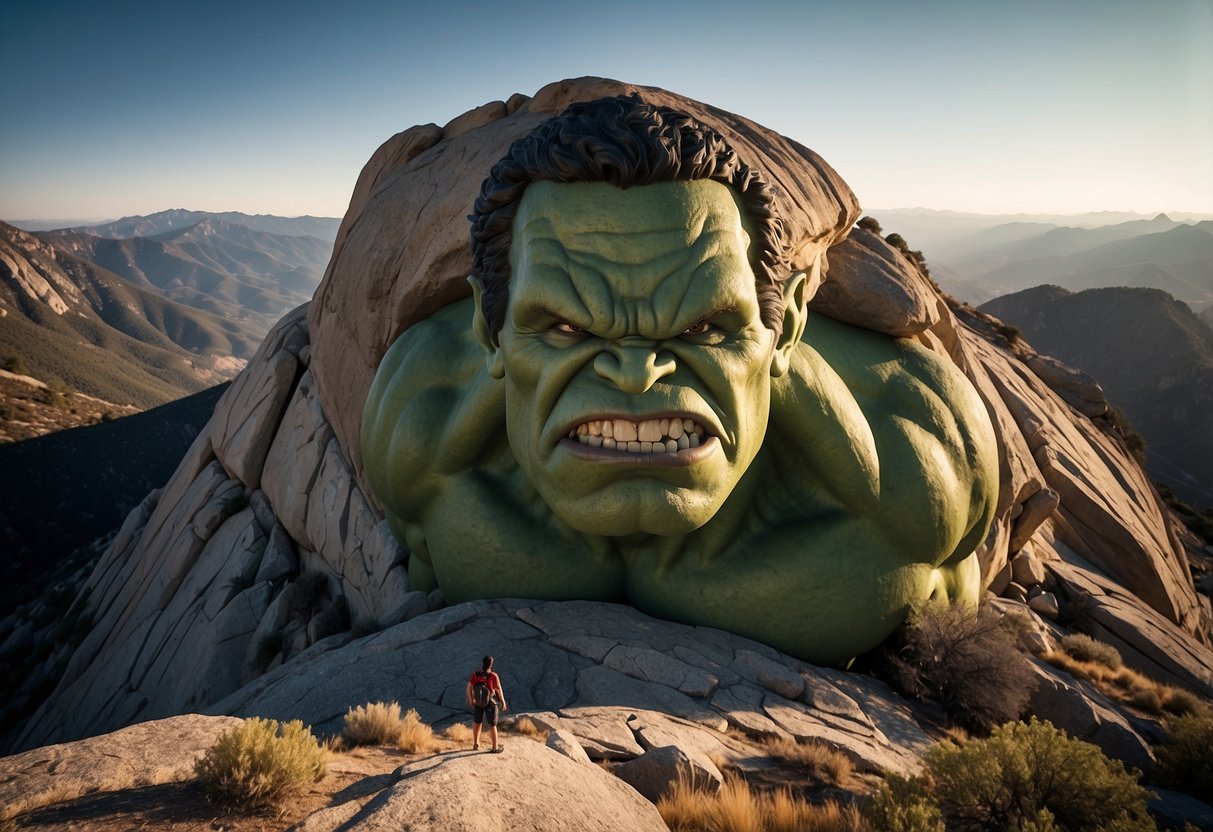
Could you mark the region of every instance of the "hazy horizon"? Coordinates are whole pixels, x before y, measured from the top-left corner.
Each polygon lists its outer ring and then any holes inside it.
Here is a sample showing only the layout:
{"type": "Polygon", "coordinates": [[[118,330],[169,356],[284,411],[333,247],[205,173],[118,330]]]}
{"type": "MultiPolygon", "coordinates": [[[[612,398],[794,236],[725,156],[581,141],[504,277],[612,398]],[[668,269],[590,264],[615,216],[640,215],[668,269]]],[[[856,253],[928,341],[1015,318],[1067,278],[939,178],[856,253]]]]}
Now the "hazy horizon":
{"type": "Polygon", "coordinates": [[[814,149],[845,178],[865,206],[924,207],[961,213],[1076,215],[1095,211],[1213,215],[1213,3],[1185,0],[1154,6],[1123,0],[1030,1],[1002,6],[951,2],[788,5],[761,1],[742,12],[720,0],[653,6],[627,0],[605,9],[544,2],[511,11],[485,3],[418,7],[375,0],[344,11],[319,2],[215,3],[172,9],[140,0],[110,4],[13,2],[0,11],[0,65],[9,80],[9,117],[0,140],[0,218],[94,222],[188,206],[193,210],[343,217],[359,171],[380,143],[416,123],[443,123],[471,108],[568,77],[595,75],[669,89],[760,122],[814,149]]]}

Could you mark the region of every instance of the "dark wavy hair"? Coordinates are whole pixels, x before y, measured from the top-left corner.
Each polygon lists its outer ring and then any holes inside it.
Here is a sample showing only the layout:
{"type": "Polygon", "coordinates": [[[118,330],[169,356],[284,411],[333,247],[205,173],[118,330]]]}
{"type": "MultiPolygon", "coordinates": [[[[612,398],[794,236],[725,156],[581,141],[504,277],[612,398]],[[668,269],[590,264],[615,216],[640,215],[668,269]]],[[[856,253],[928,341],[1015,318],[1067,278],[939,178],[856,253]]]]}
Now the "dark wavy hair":
{"type": "Polygon", "coordinates": [[[658,183],[709,179],[728,185],[739,195],[754,234],[750,252],[763,324],[778,332],[783,314],[781,285],[789,275],[784,226],[775,206],[776,190],[743,162],[720,134],[684,113],[645,102],[637,93],[572,104],[559,115],[544,122],[512,145],[484,182],[470,217],[474,275],[482,286],[482,311],[494,343],[504,322],[510,276],[509,253],[513,220],[526,187],[533,182],[602,182],[622,188],[658,183]]]}

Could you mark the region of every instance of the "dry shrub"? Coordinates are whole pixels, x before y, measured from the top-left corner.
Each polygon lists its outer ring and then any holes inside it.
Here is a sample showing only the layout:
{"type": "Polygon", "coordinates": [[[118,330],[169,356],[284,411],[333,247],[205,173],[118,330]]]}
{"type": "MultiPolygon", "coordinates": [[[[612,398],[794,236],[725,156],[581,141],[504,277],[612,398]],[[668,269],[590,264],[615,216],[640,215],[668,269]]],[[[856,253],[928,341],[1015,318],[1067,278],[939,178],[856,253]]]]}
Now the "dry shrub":
{"type": "Polygon", "coordinates": [[[1101,691],[1119,702],[1133,706],[1156,716],[1161,715],[1166,711],[1179,714],[1203,706],[1199,697],[1182,690],[1157,682],[1141,673],[1126,666],[1113,669],[1105,663],[1076,658],[1065,652],[1053,651],[1044,655],[1045,660],[1077,677],[1090,681],[1101,691]]]}
{"type": "Polygon", "coordinates": [[[542,741],[546,740],[549,732],[538,725],[529,717],[525,716],[521,716],[510,721],[506,727],[514,733],[542,741]]]}
{"type": "Polygon", "coordinates": [[[910,696],[938,702],[951,722],[982,733],[998,723],[1017,718],[1025,711],[1036,680],[1029,664],[1017,648],[1015,635],[990,607],[973,608],[959,605],[932,605],[913,614],[902,632],[902,646],[890,660],[896,683],[910,696]]]}
{"type": "Polygon", "coordinates": [[[1063,637],[1059,643],[1059,647],[1068,655],[1081,661],[1100,664],[1111,670],[1119,670],[1123,665],[1123,660],[1118,650],[1112,646],[1081,633],[1073,633],[1063,637]]]}
{"type": "Polygon", "coordinates": [[[464,723],[453,723],[442,731],[442,735],[449,740],[459,743],[464,743],[472,741],[473,737],[473,733],[471,727],[464,723]]]}
{"type": "Polygon", "coordinates": [[[923,781],[907,779],[890,773],[863,805],[863,814],[872,827],[883,832],[944,832],[945,828],[942,813],[933,799],[926,793],[923,781]]]}
{"type": "Polygon", "coordinates": [[[402,715],[400,705],[394,701],[389,703],[377,702],[350,709],[345,716],[344,738],[350,745],[385,745],[397,747],[409,753],[426,753],[436,750],[439,744],[430,727],[422,722],[416,709],[410,709],[402,715]]]}
{"type": "Polygon", "coordinates": [[[1208,709],[1208,704],[1197,695],[1185,689],[1168,686],[1163,686],[1163,701],[1162,706],[1164,710],[1173,715],[1196,714],[1208,709]]]}
{"type": "Polygon", "coordinates": [[[851,760],[845,755],[821,743],[810,741],[800,742],[788,737],[768,738],[763,744],[770,755],[787,764],[804,769],[809,778],[817,784],[831,786],[844,786],[849,782],[854,770],[851,760]]]}
{"type": "Polygon", "coordinates": [[[342,736],[350,746],[371,745],[396,745],[403,736],[404,728],[401,707],[396,701],[387,703],[375,702],[349,709],[345,715],[342,736]]]}
{"type": "Polygon", "coordinates": [[[211,800],[247,809],[278,807],[326,775],[327,755],[310,730],[298,720],[285,723],[253,717],[222,735],[195,765],[195,772],[211,800]]]}
{"type": "Polygon", "coordinates": [[[422,722],[417,711],[410,708],[404,715],[402,722],[402,733],[395,746],[406,752],[415,754],[430,753],[438,749],[440,745],[431,728],[428,724],[422,722]]]}
{"type": "Polygon", "coordinates": [[[657,804],[658,811],[672,832],[868,832],[862,817],[855,807],[843,807],[832,801],[819,805],[814,805],[784,789],[768,793],[755,793],[743,779],[729,778],[717,793],[696,788],[686,777],[679,779],[657,804]]]}

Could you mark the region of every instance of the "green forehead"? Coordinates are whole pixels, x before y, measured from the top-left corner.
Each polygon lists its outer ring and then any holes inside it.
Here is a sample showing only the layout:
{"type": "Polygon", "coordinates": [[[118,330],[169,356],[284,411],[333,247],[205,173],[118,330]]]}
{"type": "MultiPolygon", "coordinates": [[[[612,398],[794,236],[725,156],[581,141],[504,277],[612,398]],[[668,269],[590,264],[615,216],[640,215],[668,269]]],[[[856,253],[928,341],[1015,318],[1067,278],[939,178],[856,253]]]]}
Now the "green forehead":
{"type": "Polygon", "coordinates": [[[686,245],[692,243],[706,231],[742,234],[747,245],[749,241],[740,200],[732,188],[708,179],[687,182],[667,182],[621,189],[605,183],[556,183],[544,181],[531,184],[525,192],[513,225],[513,235],[543,236],[583,244],[595,243],[609,247],[613,238],[628,238],[622,245],[634,247],[645,238],[686,245]]]}
{"type": "Polygon", "coordinates": [[[688,306],[750,307],[756,302],[753,273],[748,256],[750,240],[738,202],[731,187],[712,181],[665,183],[622,189],[602,183],[534,183],[526,191],[514,221],[511,251],[511,303],[517,313],[532,304],[548,307],[563,301],[578,303],[596,322],[640,312],[619,310],[617,301],[636,302],[649,309],[650,316],[663,319],[692,311],[688,306]]]}

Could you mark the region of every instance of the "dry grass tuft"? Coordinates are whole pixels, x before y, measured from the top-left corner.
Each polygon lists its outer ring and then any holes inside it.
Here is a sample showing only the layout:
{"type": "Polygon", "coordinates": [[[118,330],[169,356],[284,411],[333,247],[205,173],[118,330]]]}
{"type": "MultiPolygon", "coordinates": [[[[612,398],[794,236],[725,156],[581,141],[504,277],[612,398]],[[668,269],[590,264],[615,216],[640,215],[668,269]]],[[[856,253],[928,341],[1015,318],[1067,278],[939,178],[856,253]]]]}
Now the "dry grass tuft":
{"type": "Polygon", "coordinates": [[[541,741],[546,741],[549,731],[539,726],[529,716],[519,716],[502,725],[508,730],[517,734],[541,741]]]}
{"type": "Polygon", "coordinates": [[[1158,682],[1127,666],[1112,668],[1103,662],[1079,659],[1066,652],[1059,650],[1045,654],[1044,658],[1050,663],[1078,677],[1088,680],[1102,692],[1120,702],[1134,707],[1155,716],[1161,716],[1165,714],[1180,715],[1200,712],[1207,707],[1206,702],[1191,692],[1158,682]]]}
{"type": "Polygon", "coordinates": [[[810,741],[800,742],[787,737],[767,738],[763,744],[770,755],[787,764],[803,769],[810,779],[817,784],[831,786],[845,786],[850,780],[854,771],[852,761],[843,754],[821,743],[810,741]]]}
{"type": "Polygon", "coordinates": [[[442,731],[442,735],[447,739],[457,743],[464,743],[471,742],[473,737],[472,727],[464,723],[453,723],[442,731]]]}
{"type": "Polygon", "coordinates": [[[416,710],[410,709],[402,715],[400,705],[394,701],[389,703],[377,702],[349,709],[345,717],[345,725],[342,736],[350,746],[367,745],[380,745],[397,747],[409,753],[426,753],[436,750],[439,746],[431,728],[421,721],[416,710]]]}
{"type": "Polygon", "coordinates": [[[21,828],[14,820],[19,816],[42,808],[77,799],[87,793],[87,788],[79,781],[69,780],[62,782],[55,782],[47,789],[18,799],[0,807],[0,830],[16,829],[21,828]]]}
{"type": "Polygon", "coordinates": [[[718,792],[714,793],[693,787],[686,778],[678,781],[656,806],[663,819],[673,832],[865,832],[868,828],[855,807],[843,807],[832,801],[818,806],[794,795],[786,788],[769,793],[754,792],[746,782],[738,778],[729,778],[718,792]]]}
{"type": "Polygon", "coordinates": [[[1074,633],[1064,636],[1060,641],[1059,646],[1062,651],[1071,657],[1080,661],[1100,664],[1110,670],[1119,670],[1123,665],[1123,660],[1118,650],[1114,647],[1082,633],[1074,633]]]}

